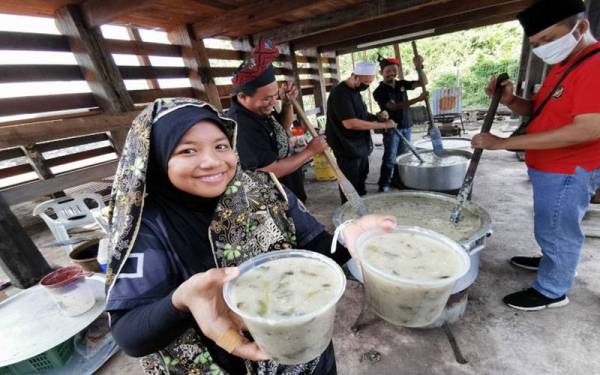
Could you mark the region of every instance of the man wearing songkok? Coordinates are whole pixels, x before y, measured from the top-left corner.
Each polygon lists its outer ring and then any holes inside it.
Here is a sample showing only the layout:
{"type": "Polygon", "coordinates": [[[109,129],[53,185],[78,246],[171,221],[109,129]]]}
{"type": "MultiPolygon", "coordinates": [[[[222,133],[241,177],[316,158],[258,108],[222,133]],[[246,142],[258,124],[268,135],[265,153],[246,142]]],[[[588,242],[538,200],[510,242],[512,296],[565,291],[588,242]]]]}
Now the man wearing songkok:
{"type": "MultiPolygon", "coordinates": [[[[368,158],[373,148],[370,131],[377,129],[387,129],[395,127],[395,123],[387,118],[387,112],[380,112],[377,116],[369,113],[360,92],[366,90],[375,78],[376,70],[375,63],[361,62],[356,64],[351,76],[332,88],[328,100],[327,111],[326,136],[337,160],[339,167],[355,188],[360,196],[366,194],[365,182],[369,171],[369,162],[368,158]]],[[[341,194],[342,203],[346,201],[345,196],[341,194]]]]}
{"type": "MultiPolygon", "coordinates": [[[[410,106],[427,99],[428,93],[423,93],[414,99],[408,100],[407,91],[420,87],[420,81],[396,80],[400,70],[400,60],[391,58],[387,59],[380,56],[378,59],[381,73],[383,79],[373,93],[373,95],[381,110],[389,112],[389,117],[396,122],[398,131],[394,129],[386,129],[383,134],[384,153],[382,159],[379,182],[379,192],[388,192],[391,185],[402,188],[396,163],[396,157],[408,151],[404,143],[400,138],[399,131],[407,140],[411,139],[412,118],[410,111],[410,106]]],[[[413,60],[415,67],[422,67],[423,61],[422,56],[415,56],[413,60]]],[[[428,80],[424,76],[425,82],[426,85],[428,80]]]]}
{"type": "Polygon", "coordinates": [[[293,119],[293,110],[290,100],[298,94],[295,84],[278,86],[272,62],[278,57],[279,51],[269,41],[261,40],[258,46],[252,53],[252,58],[244,61],[236,71],[232,80],[235,92],[232,103],[227,115],[238,123],[237,147],[242,168],[246,170],[259,170],[271,172],[299,198],[303,201],[307,199],[302,180],[302,166],[316,154],[321,152],[328,147],[324,137],[318,137],[312,140],[304,150],[293,154],[289,144],[289,135],[286,130],[291,126],[293,119]],[[278,114],[274,109],[278,98],[282,100],[282,111],[278,114]]]}
{"type": "MultiPolygon", "coordinates": [[[[581,222],[589,206],[591,196],[600,185],[600,93],[600,45],[590,31],[590,23],[586,17],[584,3],[580,0],[540,0],[517,16],[535,54],[552,67],[537,94],[530,100],[514,95],[512,82],[505,82],[501,101],[517,114],[530,117],[529,124],[524,130],[509,138],[500,138],[490,134],[478,134],[472,141],[473,147],[494,150],[525,150],[528,173],[533,186],[534,209],[534,231],[536,240],[541,249],[542,256],[529,257],[521,256],[511,258],[512,265],[537,272],[537,277],[532,287],[506,296],[503,301],[510,307],[528,311],[568,305],[567,293],[573,284],[585,237],[581,228],[581,222]]],[[[487,90],[490,96],[496,84],[496,79],[492,77],[487,90]]]]}

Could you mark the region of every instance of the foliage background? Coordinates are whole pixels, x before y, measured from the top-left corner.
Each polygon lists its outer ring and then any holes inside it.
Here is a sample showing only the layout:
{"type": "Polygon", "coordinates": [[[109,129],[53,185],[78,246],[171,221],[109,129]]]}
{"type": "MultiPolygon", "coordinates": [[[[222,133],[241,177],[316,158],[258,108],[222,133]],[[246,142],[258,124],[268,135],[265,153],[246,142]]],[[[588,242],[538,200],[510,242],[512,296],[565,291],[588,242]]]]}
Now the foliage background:
{"type": "MultiPolygon", "coordinates": [[[[516,21],[506,23],[482,27],[449,34],[417,40],[418,50],[425,60],[425,71],[429,79],[428,89],[456,87],[458,79],[463,90],[463,109],[486,108],[490,101],[485,94],[484,89],[490,76],[506,71],[513,80],[517,78],[523,35],[522,29],[516,21]]],[[[417,76],[412,61],[413,54],[410,42],[399,43],[405,79],[416,80],[417,76]]],[[[378,53],[386,57],[394,57],[393,45],[354,53],[354,61],[361,61],[366,60],[376,62],[378,53]]],[[[352,58],[350,54],[339,56],[341,78],[346,79],[352,70],[352,58]]],[[[417,96],[420,90],[412,91],[411,97],[417,96]]],[[[378,111],[376,104],[372,103],[374,112],[378,111]]],[[[373,99],[366,97],[366,104],[373,99]]],[[[373,83],[371,90],[375,88],[373,83]]]]}

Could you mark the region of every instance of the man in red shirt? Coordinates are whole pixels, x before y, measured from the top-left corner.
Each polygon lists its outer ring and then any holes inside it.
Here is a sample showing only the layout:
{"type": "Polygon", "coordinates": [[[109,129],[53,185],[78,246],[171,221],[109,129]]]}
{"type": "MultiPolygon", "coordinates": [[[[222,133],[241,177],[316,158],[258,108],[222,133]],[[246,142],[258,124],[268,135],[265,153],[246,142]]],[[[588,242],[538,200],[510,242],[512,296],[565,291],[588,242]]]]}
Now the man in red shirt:
{"type": "MultiPolygon", "coordinates": [[[[535,54],[552,67],[539,92],[532,101],[513,95],[513,83],[505,83],[501,102],[518,114],[525,116],[534,115],[524,135],[507,138],[500,138],[490,134],[479,134],[472,139],[472,147],[492,150],[507,149],[526,149],[526,162],[533,188],[534,202],[535,237],[542,251],[542,257],[513,257],[510,262],[515,266],[537,271],[537,278],[532,288],[508,295],[502,300],[510,307],[528,311],[567,305],[569,301],[566,295],[572,284],[579,259],[584,238],[580,225],[593,194],[600,185],[600,53],[593,54],[575,66],[561,83],[560,80],[570,67],[596,49],[600,49],[600,45],[590,32],[590,25],[585,15],[585,7],[582,0],[541,0],[518,15],[535,54]]],[[[491,95],[497,79],[492,78],[486,92],[491,95]]]]}

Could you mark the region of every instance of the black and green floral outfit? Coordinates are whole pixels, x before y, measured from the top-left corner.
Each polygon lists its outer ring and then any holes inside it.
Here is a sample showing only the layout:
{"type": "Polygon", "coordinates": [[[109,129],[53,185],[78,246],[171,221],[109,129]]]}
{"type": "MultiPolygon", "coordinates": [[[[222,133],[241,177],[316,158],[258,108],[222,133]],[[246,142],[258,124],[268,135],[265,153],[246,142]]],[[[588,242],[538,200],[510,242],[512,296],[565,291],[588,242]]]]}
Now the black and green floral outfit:
{"type": "MultiPolygon", "coordinates": [[[[268,174],[260,172],[244,172],[239,168],[222,196],[215,198],[200,198],[177,190],[170,182],[166,173],[168,158],[181,137],[194,124],[201,120],[212,121],[225,133],[235,148],[236,122],[221,116],[208,104],[192,99],[175,98],[158,100],[149,106],[134,120],[118,168],[112,193],[110,246],[112,258],[107,275],[107,309],[111,314],[112,333],[118,344],[130,355],[142,357],[142,365],[148,374],[255,374],[276,375],[335,374],[335,360],[332,345],[319,357],[303,365],[291,366],[280,365],[272,361],[249,362],[229,354],[201,333],[191,315],[177,310],[171,303],[171,295],[176,288],[193,274],[217,267],[233,266],[264,252],[290,248],[305,248],[327,254],[332,238],[295,197],[268,174]]],[[[334,258],[340,265],[350,258],[347,250],[340,247],[334,258]]]]}

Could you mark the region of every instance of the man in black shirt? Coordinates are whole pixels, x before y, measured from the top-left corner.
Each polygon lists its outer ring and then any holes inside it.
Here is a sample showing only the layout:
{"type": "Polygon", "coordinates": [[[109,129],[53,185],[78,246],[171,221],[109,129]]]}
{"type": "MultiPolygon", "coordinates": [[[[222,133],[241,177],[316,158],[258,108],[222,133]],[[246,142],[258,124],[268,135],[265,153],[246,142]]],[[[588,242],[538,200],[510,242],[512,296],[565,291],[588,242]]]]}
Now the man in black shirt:
{"type": "MultiPolygon", "coordinates": [[[[395,124],[392,120],[377,123],[377,119],[384,121],[388,113],[380,113],[376,116],[369,113],[360,93],[368,88],[375,78],[376,68],[374,64],[363,62],[356,64],[353,72],[349,78],[332,88],[328,99],[327,112],[326,136],[337,160],[339,167],[361,196],[366,194],[365,182],[369,171],[369,162],[368,158],[373,148],[370,130],[394,128],[395,124]]],[[[341,193],[342,203],[346,201],[345,196],[341,193]]]]}
{"type": "MultiPolygon", "coordinates": [[[[412,120],[409,107],[428,98],[428,94],[424,93],[415,99],[409,100],[407,94],[407,90],[412,90],[419,87],[419,81],[395,80],[399,72],[400,61],[396,59],[388,59],[378,58],[383,78],[373,95],[381,110],[389,112],[389,117],[398,124],[397,127],[399,131],[406,139],[410,141],[411,135],[412,120]]],[[[382,160],[379,183],[379,192],[385,192],[389,191],[391,185],[402,188],[396,163],[396,157],[408,151],[400,138],[400,135],[393,129],[388,129],[383,134],[384,153],[382,160]]],[[[414,61],[415,67],[422,66],[423,60],[421,56],[415,56],[414,61]]]]}
{"type": "Polygon", "coordinates": [[[276,81],[275,72],[271,62],[276,59],[279,53],[277,49],[264,41],[263,40],[253,53],[253,58],[244,62],[237,70],[232,80],[236,95],[232,99],[232,104],[226,116],[235,120],[238,124],[237,148],[242,168],[246,170],[260,170],[271,172],[301,200],[306,201],[307,197],[304,189],[301,167],[316,154],[324,151],[328,146],[324,136],[318,137],[312,140],[303,151],[292,154],[289,145],[289,135],[286,129],[290,128],[293,118],[293,109],[289,99],[297,95],[297,90],[294,84],[288,85],[284,84],[280,89],[276,81]],[[275,104],[278,98],[282,98],[282,110],[280,114],[274,111],[275,104]]]}

